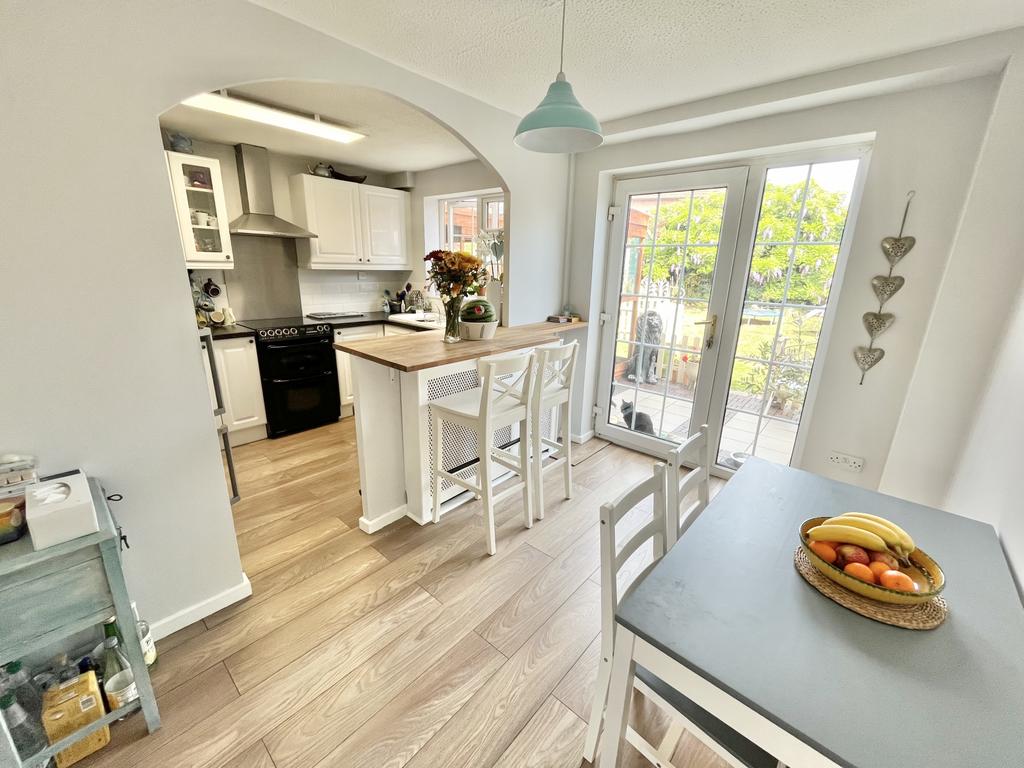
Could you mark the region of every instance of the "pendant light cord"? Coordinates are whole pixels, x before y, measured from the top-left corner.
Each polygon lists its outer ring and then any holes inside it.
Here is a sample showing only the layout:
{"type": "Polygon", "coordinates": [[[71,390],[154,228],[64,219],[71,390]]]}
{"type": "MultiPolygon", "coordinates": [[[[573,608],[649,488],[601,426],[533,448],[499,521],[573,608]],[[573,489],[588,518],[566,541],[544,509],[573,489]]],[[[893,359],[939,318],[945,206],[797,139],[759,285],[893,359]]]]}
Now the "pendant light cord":
{"type": "Polygon", "coordinates": [[[566,8],[567,0],[563,0],[563,5],[561,29],[560,56],[560,64],[559,71],[560,73],[564,71],[564,48],[565,30],[566,8]]]}

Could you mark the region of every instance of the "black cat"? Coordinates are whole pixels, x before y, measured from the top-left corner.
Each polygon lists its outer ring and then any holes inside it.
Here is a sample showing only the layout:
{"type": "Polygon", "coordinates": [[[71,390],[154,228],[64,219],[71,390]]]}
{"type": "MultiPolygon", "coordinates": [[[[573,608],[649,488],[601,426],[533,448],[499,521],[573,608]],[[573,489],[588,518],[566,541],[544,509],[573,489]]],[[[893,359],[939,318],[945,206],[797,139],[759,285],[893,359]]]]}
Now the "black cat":
{"type": "Polygon", "coordinates": [[[654,425],[651,416],[646,413],[633,410],[635,405],[631,402],[623,401],[620,406],[620,412],[628,427],[632,430],[652,435],[655,435],[654,425]]]}

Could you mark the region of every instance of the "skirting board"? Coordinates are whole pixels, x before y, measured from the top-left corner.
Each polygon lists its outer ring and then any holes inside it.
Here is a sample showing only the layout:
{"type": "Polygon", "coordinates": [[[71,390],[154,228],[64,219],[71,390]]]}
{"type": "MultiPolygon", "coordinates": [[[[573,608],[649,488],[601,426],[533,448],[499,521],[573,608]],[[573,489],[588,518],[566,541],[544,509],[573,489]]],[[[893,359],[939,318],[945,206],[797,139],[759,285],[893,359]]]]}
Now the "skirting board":
{"type": "MultiPolygon", "coordinates": [[[[371,520],[361,516],[358,521],[359,528],[366,533],[371,534],[400,519],[407,515],[407,509],[406,505],[402,505],[381,516],[371,520]]],[[[427,521],[417,521],[422,525],[427,521]]]]}
{"type": "Polygon", "coordinates": [[[154,639],[159,640],[210,615],[251,595],[252,587],[247,575],[243,572],[241,582],[237,585],[221,592],[199,603],[195,604],[151,624],[151,629],[154,639]]]}
{"type": "Polygon", "coordinates": [[[571,442],[578,444],[582,444],[586,442],[595,437],[595,430],[590,430],[580,435],[575,434],[571,435],[571,442]]]}

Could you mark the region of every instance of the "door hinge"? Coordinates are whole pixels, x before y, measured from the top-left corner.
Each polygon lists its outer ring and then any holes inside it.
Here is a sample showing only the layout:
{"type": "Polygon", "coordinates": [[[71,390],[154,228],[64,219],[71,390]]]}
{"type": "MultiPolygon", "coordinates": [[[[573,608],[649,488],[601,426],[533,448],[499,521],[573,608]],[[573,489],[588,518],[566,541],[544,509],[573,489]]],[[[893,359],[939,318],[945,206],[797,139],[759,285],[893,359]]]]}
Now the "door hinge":
{"type": "Polygon", "coordinates": [[[610,315],[602,311],[599,315],[599,325],[603,326],[606,322],[610,320],[610,315]]]}
{"type": "Polygon", "coordinates": [[[601,409],[599,405],[595,405],[593,406],[592,407],[592,413],[595,417],[601,414],[601,409]]]}
{"type": "Polygon", "coordinates": [[[609,206],[607,216],[607,221],[614,221],[615,217],[622,212],[622,206],[609,206]]]}

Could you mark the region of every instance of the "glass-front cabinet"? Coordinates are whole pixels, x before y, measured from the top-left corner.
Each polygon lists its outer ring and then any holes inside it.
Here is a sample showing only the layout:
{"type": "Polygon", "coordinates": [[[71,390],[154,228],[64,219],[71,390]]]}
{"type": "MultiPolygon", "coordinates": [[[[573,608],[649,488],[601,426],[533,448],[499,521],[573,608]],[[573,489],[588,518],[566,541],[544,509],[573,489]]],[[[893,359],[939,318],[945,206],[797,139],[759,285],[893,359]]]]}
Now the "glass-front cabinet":
{"type": "Polygon", "coordinates": [[[219,161],[215,159],[177,152],[167,152],[168,166],[186,263],[191,268],[232,269],[233,265],[231,241],[228,229],[228,219],[219,161]]]}

